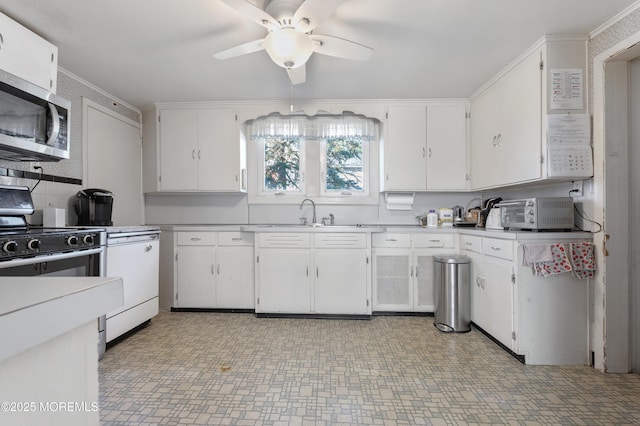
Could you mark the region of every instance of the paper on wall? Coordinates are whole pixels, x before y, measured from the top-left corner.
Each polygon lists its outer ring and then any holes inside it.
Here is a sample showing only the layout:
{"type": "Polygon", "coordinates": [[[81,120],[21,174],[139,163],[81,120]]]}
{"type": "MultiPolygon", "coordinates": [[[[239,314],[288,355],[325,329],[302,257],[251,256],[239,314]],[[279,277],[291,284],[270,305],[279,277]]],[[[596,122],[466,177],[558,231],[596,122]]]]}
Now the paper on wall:
{"type": "Polygon", "coordinates": [[[584,109],[583,78],[583,69],[551,69],[551,96],[550,109],[554,110],[561,109],[584,109]]]}
{"type": "Polygon", "coordinates": [[[590,118],[589,114],[549,114],[547,117],[547,140],[550,145],[567,144],[574,144],[589,145],[591,140],[590,122],[590,118]]]}

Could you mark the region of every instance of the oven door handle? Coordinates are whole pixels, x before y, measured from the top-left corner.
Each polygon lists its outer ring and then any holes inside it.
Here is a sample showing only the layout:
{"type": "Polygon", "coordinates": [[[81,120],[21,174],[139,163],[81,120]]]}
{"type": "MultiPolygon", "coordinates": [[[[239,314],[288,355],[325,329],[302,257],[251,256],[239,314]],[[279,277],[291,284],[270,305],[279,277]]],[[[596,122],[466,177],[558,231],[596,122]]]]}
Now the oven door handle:
{"type": "Polygon", "coordinates": [[[527,202],[523,201],[513,201],[511,202],[501,202],[494,205],[494,207],[502,207],[521,206],[525,206],[527,202]]]}
{"type": "Polygon", "coordinates": [[[85,256],[102,253],[104,251],[103,247],[81,250],[65,253],[38,256],[29,258],[14,259],[0,262],[0,269],[4,269],[17,266],[29,265],[42,263],[85,256]]]}

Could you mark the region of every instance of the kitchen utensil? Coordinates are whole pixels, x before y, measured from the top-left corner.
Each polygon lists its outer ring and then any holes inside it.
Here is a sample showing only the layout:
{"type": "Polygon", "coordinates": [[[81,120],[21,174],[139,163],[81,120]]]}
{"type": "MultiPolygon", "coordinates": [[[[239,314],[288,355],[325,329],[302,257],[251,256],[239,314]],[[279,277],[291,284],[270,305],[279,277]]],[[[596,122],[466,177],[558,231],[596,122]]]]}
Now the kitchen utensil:
{"type": "Polygon", "coordinates": [[[501,197],[493,197],[486,199],[483,203],[483,207],[478,216],[477,228],[484,228],[486,224],[486,220],[490,211],[494,206],[496,204],[503,200],[501,197]]]}
{"type": "Polygon", "coordinates": [[[487,216],[485,227],[488,230],[503,230],[503,227],[501,225],[501,209],[498,207],[494,207],[490,209],[490,210],[487,216]]]}
{"type": "Polygon", "coordinates": [[[453,214],[453,219],[454,223],[457,222],[461,222],[465,220],[464,217],[465,214],[464,207],[457,205],[453,207],[452,206],[453,214]]]}

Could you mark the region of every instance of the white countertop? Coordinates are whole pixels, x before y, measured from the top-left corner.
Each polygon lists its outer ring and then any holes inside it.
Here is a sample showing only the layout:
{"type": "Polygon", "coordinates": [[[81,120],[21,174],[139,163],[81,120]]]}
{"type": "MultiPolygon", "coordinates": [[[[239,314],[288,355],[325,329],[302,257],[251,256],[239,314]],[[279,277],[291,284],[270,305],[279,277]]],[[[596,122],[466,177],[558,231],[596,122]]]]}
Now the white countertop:
{"type": "Polygon", "coordinates": [[[98,317],[123,305],[123,295],[122,280],[118,278],[92,277],[0,277],[0,361],[4,360],[82,325],[92,320],[96,320],[96,334],[98,317]]]}
{"type": "Polygon", "coordinates": [[[179,225],[161,225],[160,227],[163,231],[174,232],[222,232],[229,231],[260,232],[354,232],[375,233],[386,232],[409,233],[442,233],[467,234],[504,239],[521,240],[545,240],[568,239],[593,239],[593,234],[585,231],[557,232],[505,231],[471,227],[443,227],[433,228],[417,225],[402,225],[386,224],[338,225],[316,226],[289,224],[239,224],[231,225],[181,224],[179,225]]]}

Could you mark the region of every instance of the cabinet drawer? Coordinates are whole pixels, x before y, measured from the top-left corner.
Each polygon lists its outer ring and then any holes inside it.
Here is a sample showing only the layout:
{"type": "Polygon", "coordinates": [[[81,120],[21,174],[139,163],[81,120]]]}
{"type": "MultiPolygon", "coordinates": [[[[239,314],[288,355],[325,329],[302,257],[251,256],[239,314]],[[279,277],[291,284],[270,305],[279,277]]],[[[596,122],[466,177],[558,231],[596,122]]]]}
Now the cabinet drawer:
{"type": "Polygon", "coordinates": [[[225,246],[252,246],[254,243],[254,234],[251,232],[218,232],[218,245],[225,246]]]}
{"type": "Polygon", "coordinates": [[[216,232],[178,232],[177,245],[205,245],[207,246],[216,244],[216,232]]]}
{"type": "Polygon", "coordinates": [[[482,238],[482,250],[483,254],[500,258],[508,260],[513,260],[513,241],[509,240],[496,239],[492,238],[482,238]]]}
{"type": "Polygon", "coordinates": [[[310,248],[311,237],[309,233],[260,233],[258,236],[258,247],[283,248],[310,248]]]}
{"type": "Polygon", "coordinates": [[[398,248],[409,248],[411,244],[410,234],[381,233],[372,234],[372,247],[398,248]]]}
{"type": "Polygon", "coordinates": [[[347,233],[324,233],[320,234],[314,234],[314,243],[316,248],[367,248],[366,234],[362,233],[353,234],[347,233]]]}
{"type": "Polygon", "coordinates": [[[460,251],[470,251],[480,253],[482,253],[482,239],[480,236],[470,235],[460,235],[460,251]]]}
{"type": "Polygon", "coordinates": [[[414,247],[419,248],[453,248],[455,245],[454,238],[454,234],[413,234],[414,247]]]}

